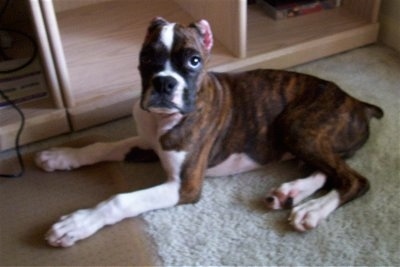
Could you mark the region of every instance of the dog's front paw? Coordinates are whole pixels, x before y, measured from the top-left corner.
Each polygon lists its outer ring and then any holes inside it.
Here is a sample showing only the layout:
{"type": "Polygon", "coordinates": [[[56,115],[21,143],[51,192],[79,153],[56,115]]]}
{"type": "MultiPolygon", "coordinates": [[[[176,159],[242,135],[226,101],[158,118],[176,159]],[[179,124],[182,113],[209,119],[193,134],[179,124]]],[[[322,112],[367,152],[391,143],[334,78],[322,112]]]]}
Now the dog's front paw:
{"type": "Polygon", "coordinates": [[[37,166],[46,171],[49,172],[57,170],[70,170],[76,168],[80,166],[78,156],[77,149],[69,148],[51,148],[53,149],[43,151],[36,154],[35,158],[35,162],[37,166]]]}
{"type": "Polygon", "coordinates": [[[52,246],[57,247],[69,247],[73,245],[78,241],[86,238],[90,236],[95,233],[98,229],[102,227],[102,222],[101,218],[98,218],[93,210],[88,209],[86,210],[80,210],[73,213],[69,215],[61,217],[61,219],[51,227],[51,229],[47,232],[46,237],[47,242],[52,246]]]}

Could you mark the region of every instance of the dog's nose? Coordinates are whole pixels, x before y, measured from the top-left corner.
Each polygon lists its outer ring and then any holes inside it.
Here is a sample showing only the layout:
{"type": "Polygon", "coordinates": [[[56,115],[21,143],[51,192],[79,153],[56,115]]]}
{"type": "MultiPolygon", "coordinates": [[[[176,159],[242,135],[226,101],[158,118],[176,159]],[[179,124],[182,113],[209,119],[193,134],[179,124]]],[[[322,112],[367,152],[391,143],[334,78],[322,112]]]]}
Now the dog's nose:
{"type": "Polygon", "coordinates": [[[153,86],[156,92],[157,91],[159,93],[172,94],[175,89],[177,85],[177,83],[176,79],[170,76],[158,76],[153,79],[153,86]]]}

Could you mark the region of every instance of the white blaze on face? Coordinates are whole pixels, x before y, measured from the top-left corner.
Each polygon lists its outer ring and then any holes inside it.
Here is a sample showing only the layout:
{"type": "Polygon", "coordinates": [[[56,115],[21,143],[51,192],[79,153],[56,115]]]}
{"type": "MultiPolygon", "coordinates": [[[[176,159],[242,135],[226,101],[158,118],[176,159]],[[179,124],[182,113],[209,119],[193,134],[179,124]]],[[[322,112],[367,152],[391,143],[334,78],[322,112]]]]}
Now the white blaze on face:
{"type": "MultiPolygon", "coordinates": [[[[163,70],[159,72],[154,74],[153,79],[156,77],[166,77],[168,76],[174,78],[177,82],[175,90],[171,100],[177,107],[181,108],[184,106],[183,99],[183,94],[184,90],[187,86],[185,79],[175,70],[171,64],[171,60],[169,59],[165,62],[163,70]]],[[[160,34],[160,41],[166,48],[169,53],[170,53],[173,47],[174,35],[174,31],[175,23],[170,23],[162,27],[160,34]]],[[[174,109],[169,110],[162,108],[151,108],[152,112],[163,113],[173,113],[179,111],[174,109]]]]}
{"type": "Polygon", "coordinates": [[[163,27],[160,33],[160,39],[161,41],[165,46],[169,52],[172,50],[173,43],[174,37],[174,31],[175,23],[170,23],[164,26],[163,27]]]}

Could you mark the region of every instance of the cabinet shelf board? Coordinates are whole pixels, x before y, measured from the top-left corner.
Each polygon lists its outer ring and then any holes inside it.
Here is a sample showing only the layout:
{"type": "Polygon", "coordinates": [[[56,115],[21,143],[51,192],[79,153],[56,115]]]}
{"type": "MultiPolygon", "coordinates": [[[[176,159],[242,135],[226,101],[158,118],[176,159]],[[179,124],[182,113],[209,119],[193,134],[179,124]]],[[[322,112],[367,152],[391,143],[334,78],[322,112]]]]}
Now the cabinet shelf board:
{"type": "MultiPolygon", "coordinates": [[[[25,126],[21,136],[21,144],[24,144],[44,139],[70,131],[69,125],[66,116],[65,110],[56,108],[51,98],[46,98],[19,105],[25,117],[25,126]]],[[[0,123],[0,151],[14,147],[15,136],[20,126],[21,119],[17,112],[12,107],[8,107],[1,110],[0,123]]]]}
{"type": "Polygon", "coordinates": [[[339,33],[359,28],[370,24],[366,20],[353,14],[343,7],[323,11],[299,17],[282,20],[274,20],[268,17],[264,11],[257,6],[251,5],[248,9],[248,45],[247,56],[250,57],[299,44],[318,39],[327,37],[339,33]]]}
{"type": "MultiPolygon", "coordinates": [[[[26,119],[28,120],[35,117],[45,115],[53,110],[57,110],[54,105],[50,97],[32,101],[18,105],[23,112],[26,119]]],[[[4,130],[3,129],[11,125],[15,124],[19,124],[20,118],[19,114],[17,113],[15,109],[10,106],[5,108],[1,109],[0,124],[0,129],[4,130]]]]}

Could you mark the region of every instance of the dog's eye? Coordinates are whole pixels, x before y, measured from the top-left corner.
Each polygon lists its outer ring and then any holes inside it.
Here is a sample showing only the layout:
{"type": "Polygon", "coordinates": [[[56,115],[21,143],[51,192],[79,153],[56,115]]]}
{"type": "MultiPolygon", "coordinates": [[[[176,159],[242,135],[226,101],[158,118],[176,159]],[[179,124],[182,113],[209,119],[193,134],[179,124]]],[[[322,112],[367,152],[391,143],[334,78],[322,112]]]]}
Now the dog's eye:
{"type": "Polygon", "coordinates": [[[201,58],[198,56],[193,56],[189,59],[188,64],[189,67],[194,69],[199,67],[201,64],[201,58]]]}

